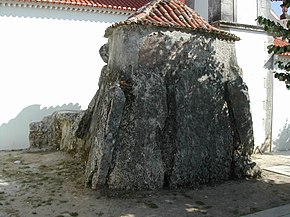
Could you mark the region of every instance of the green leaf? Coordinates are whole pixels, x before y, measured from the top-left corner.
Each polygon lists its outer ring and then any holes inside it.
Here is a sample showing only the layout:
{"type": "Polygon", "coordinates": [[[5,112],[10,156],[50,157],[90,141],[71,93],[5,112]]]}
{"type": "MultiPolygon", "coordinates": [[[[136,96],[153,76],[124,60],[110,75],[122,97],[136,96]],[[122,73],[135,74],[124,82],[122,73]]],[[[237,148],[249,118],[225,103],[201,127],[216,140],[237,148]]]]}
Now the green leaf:
{"type": "MultiPolygon", "coordinates": [[[[290,31],[288,27],[290,27],[290,21],[287,22],[287,28],[285,28],[279,23],[270,20],[261,16],[258,16],[256,20],[264,29],[266,31],[274,37],[281,37],[282,40],[290,42],[290,31]]],[[[290,91],[290,61],[286,62],[278,61],[274,63],[278,65],[276,66],[283,72],[273,72],[274,74],[274,78],[275,78],[285,83],[288,90],[289,89],[290,91]]],[[[268,52],[268,53],[279,54],[290,52],[290,45],[282,47],[271,44],[271,45],[267,46],[268,52]]],[[[290,0],[285,0],[287,1],[283,2],[282,6],[290,7],[290,0]]]]}

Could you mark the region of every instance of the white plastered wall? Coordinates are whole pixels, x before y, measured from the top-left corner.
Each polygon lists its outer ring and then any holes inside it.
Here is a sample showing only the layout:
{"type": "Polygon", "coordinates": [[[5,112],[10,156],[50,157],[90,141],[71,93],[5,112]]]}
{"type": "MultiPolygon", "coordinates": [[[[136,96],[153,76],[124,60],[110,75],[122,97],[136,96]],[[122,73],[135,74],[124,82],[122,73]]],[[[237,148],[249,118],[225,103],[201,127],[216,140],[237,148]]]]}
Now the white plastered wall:
{"type": "Polygon", "coordinates": [[[258,16],[258,4],[257,0],[237,0],[237,23],[239,23],[251,25],[256,25],[256,21],[255,21],[258,16]]]}
{"type": "MultiPolygon", "coordinates": [[[[290,90],[286,89],[285,83],[280,81],[279,80],[275,78],[274,80],[273,103],[273,120],[272,139],[273,143],[272,146],[272,150],[275,151],[281,151],[290,150],[290,110],[289,112],[290,105],[290,90]]],[[[281,57],[275,56],[275,61],[278,60],[286,62],[289,62],[290,59],[281,57]]],[[[275,70],[279,71],[275,65],[275,70]]]]}
{"type": "Polygon", "coordinates": [[[0,123],[0,149],[4,147],[9,148],[23,148],[28,147],[28,126],[27,122],[38,121],[43,117],[34,117],[35,109],[30,111],[26,109],[25,118],[17,116],[24,108],[28,108],[33,105],[40,105],[40,109],[44,107],[59,106],[71,103],[78,103],[82,109],[86,109],[90,101],[98,89],[98,79],[104,63],[99,55],[99,48],[108,40],[103,37],[105,29],[113,23],[128,18],[124,15],[70,11],[50,9],[0,6],[0,58],[1,62],[0,67],[0,98],[1,102],[0,123]],[[16,132],[23,129],[14,129],[8,126],[18,117],[21,126],[25,122],[25,136],[16,132]]]}

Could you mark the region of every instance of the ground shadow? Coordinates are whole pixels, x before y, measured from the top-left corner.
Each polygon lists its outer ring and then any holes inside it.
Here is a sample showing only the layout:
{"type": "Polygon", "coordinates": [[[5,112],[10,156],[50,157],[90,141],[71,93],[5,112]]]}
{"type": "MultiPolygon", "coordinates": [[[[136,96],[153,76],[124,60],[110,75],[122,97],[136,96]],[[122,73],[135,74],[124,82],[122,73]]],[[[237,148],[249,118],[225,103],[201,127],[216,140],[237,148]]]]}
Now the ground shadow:
{"type": "Polygon", "coordinates": [[[286,122],[283,128],[280,132],[275,140],[273,140],[273,151],[285,151],[290,150],[290,124],[287,122],[286,122]]]}
{"type": "MultiPolygon", "coordinates": [[[[261,179],[237,180],[227,181],[213,185],[202,185],[194,189],[139,191],[118,191],[114,190],[102,192],[101,189],[92,190],[84,188],[84,171],[78,160],[60,151],[52,152],[2,151],[0,155],[0,165],[4,167],[0,169],[0,216],[84,216],[89,217],[93,216],[112,217],[147,217],[151,216],[166,217],[186,216],[203,217],[237,217],[290,203],[290,177],[264,171],[261,179]]],[[[255,159],[261,168],[270,165],[274,166],[281,163],[289,165],[289,158],[278,155],[268,155],[256,155],[255,159]]]]}
{"type": "Polygon", "coordinates": [[[42,120],[43,117],[50,115],[55,111],[64,110],[80,110],[81,106],[79,104],[75,104],[69,103],[71,104],[65,104],[61,106],[52,107],[46,108],[48,107],[41,108],[41,105],[35,104],[36,105],[31,105],[25,108],[13,119],[12,119],[7,123],[0,125],[0,150],[21,149],[28,148],[29,144],[29,124],[32,122],[36,122],[42,120]]]}

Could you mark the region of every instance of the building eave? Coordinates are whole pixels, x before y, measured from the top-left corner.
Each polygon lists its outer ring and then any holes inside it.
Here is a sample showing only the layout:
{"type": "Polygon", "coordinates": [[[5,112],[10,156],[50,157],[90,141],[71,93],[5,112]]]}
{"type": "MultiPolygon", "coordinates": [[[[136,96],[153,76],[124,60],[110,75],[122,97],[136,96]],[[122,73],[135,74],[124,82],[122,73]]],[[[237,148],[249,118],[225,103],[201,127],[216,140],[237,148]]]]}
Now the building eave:
{"type": "Polygon", "coordinates": [[[217,21],[210,24],[212,25],[219,28],[224,29],[235,29],[251,31],[260,32],[265,32],[263,28],[263,27],[257,25],[241,24],[233,22],[219,21],[217,21]]]}
{"type": "Polygon", "coordinates": [[[290,54],[276,54],[274,55],[275,59],[284,59],[288,61],[289,61],[290,55],[290,54]]]}
{"type": "Polygon", "coordinates": [[[42,2],[25,2],[17,0],[4,0],[0,2],[0,7],[9,7],[30,8],[35,8],[46,9],[55,10],[72,11],[83,12],[96,13],[113,14],[124,15],[128,16],[134,13],[135,11],[136,10],[129,11],[131,10],[127,10],[108,8],[100,7],[96,5],[88,6],[73,4],[54,3],[42,2]]]}

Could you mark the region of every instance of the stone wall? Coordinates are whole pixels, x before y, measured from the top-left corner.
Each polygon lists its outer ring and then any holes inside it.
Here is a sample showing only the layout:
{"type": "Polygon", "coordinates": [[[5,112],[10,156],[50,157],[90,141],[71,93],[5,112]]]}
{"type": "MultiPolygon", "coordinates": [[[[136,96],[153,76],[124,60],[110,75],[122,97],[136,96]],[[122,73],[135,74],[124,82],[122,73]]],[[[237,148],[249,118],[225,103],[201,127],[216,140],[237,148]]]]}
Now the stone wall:
{"type": "Polygon", "coordinates": [[[99,89],[82,119],[77,134],[85,143],[85,147],[90,147],[86,173],[88,186],[95,188],[128,189],[152,189],[186,187],[195,187],[200,184],[219,182],[234,177],[242,177],[255,175],[259,173],[250,159],[254,144],[252,123],[247,88],[240,76],[240,69],[237,64],[235,53],[235,46],[233,42],[217,39],[209,34],[199,33],[195,34],[146,26],[132,25],[119,27],[115,29],[109,39],[109,44],[102,48],[101,55],[108,65],[103,68],[99,84],[99,89]]]}
{"type": "Polygon", "coordinates": [[[75,136],[75,131],[78,129],[79,123],[84,113],[83,111],[57,111],[51,115],[44,118],[39,122],[34,122],[30,124],[30,131],[29,135],[30,147],[31,150],[62,150],[70,153],[78,157],[82,158],[85,154],[84,145],[84,140],[80,139],[75,136]]]}

